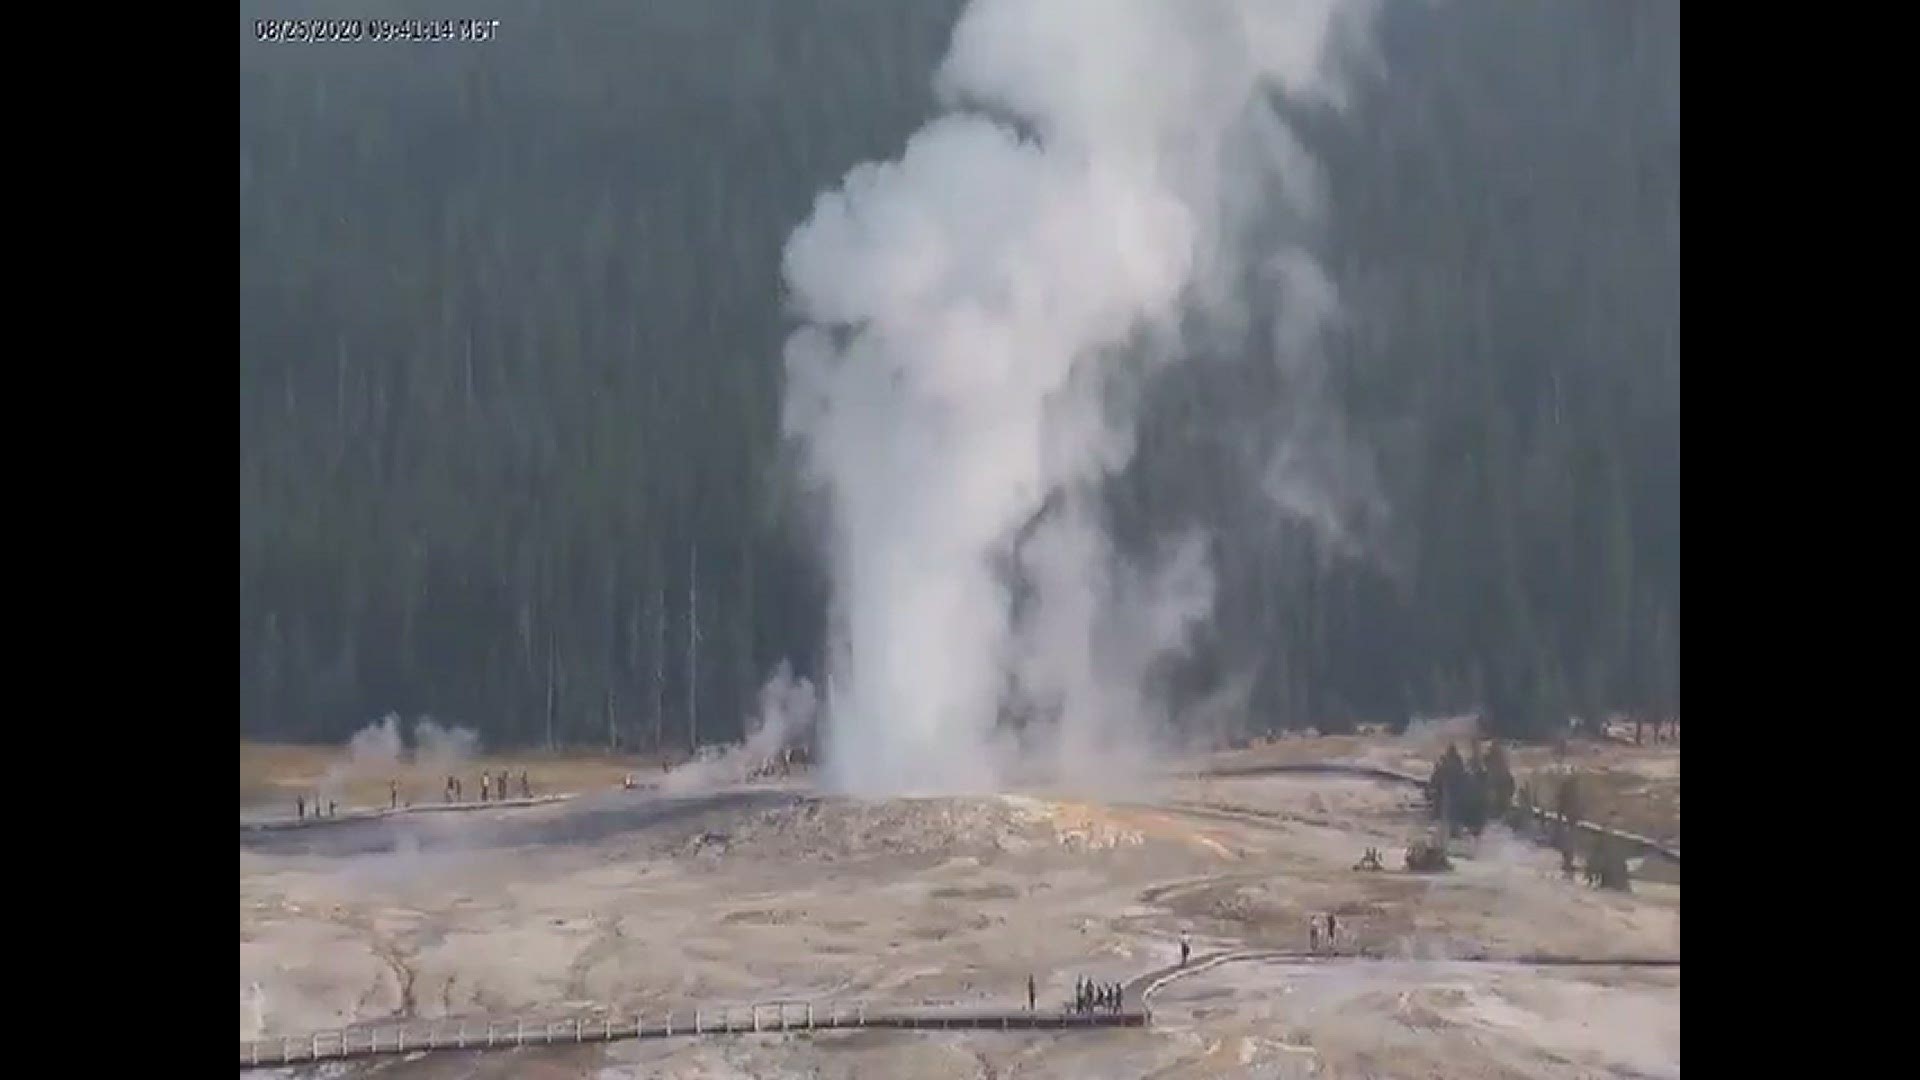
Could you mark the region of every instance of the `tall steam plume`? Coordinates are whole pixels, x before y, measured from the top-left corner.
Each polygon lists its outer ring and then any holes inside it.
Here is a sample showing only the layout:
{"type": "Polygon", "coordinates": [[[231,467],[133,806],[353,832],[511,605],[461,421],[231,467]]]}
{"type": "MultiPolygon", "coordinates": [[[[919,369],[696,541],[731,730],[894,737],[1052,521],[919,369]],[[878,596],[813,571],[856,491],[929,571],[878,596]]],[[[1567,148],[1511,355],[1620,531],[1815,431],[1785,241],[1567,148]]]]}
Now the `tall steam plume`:
{"type": "MultiPolygon", "coordinates": [[[[1371,2],[1297,0],[975,0],[960,17],[936,83],[946,112],[913,135],[897,162],[858,165],[789,238],[783,269],[801,327],[788,342],[786,422],[829,500],[835,615],[826,755],[829,779],[853,793],[986,790],[1006,777],[1006,718],[1025,721],[1026,749],[1057,770],[1109,762],[1113,751],[1144,746],[1157,718],[1147,675],[1154,660],[1181,649],[1213,606],[1206,537],[1186,536],[1146,566],[1120,559],[1103,523],[1099,485],[1132,457],[1133,407],[1143,379],[1186,355],[1179,338],[1188,311],[1233,309],[1248,257],[1236,240],[1253,215],[1310,218],[1319,197],[1318,173],[1275,107],[1275,96],[1337,104],[1338,67],[1371,19],[1371,2]]],[[[1303,249],[1285,253],[1302,285],[1295,305],[1323,314],[1332,292],[1303,249]]]]}

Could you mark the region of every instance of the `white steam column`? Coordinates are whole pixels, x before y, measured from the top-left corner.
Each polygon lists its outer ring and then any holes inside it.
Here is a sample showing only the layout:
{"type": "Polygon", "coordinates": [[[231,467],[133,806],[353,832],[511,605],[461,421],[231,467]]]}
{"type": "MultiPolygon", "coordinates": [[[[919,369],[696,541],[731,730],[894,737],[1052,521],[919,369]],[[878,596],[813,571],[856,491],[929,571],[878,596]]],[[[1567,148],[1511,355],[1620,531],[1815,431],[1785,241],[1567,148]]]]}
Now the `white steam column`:
{"type": "MultiPolygon", "coordinates": [[[[1337,102],[1334,60],[1374,4],[1336,0],[974,0],[960,17],[935,84],[946,111],[912,136],[897,161],[856,166],[788,239],[783,268],[793,306],[806,323],[787,343],[785,425],[803,447],[808,474],[830,501],[833,604],[846,634],[834,656],[828,782],[856,794],[993,789],[1011,757],[995,722],[1007,704],[1052,716],[1049,751],[1058,766],[1110,772],[1111,756],[1144,746],[1160,712],[1143,679],[1153,659],[1182,647],[1211,609],[1212,584],[1203,537],[1188,537],[1151,566],[1123,564],[1105,533],[1098,485],[1131,459],[1134,427],[1124,383],[1181,360],[1180,319],[1197,296],[1214,309],[1235,305],[1248,217],[1279,200],[1301,221],[1317,208],[1314,166],[1274,105],[1275,93],[1337,102]],[[1003,567],[1010,559],[1032,594],[1017,621],[1003,567]]],[[[1283,251],[1300,292],[1324,299],[1332,294],[1304,249],[1283,251]]]]}

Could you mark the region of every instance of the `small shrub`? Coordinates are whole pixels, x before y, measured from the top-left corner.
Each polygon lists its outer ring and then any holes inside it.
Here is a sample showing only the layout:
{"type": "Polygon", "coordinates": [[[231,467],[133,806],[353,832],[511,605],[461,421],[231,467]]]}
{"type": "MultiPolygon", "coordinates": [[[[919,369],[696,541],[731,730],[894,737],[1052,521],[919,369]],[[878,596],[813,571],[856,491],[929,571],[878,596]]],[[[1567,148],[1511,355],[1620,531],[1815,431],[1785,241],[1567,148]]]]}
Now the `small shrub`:
{"type": "Polygon", "coordinates": [[[1533,835],[1537,820],[1534,812],[1535,802],[1530,785],[1521,785],[1516,792],[1505,816],[1509,825],[1518,835],[1529,837],[1533,835]]]}
{"type": "Polygon", "coordinates": [[[1444,840],[1436,839],[1417,840],[1408,848],[1404,858],[1407,871],[1417,873],[1438,873],[1450,871],[1452,867],[1444,840]]]}
{"type": "Polygon", "coordinates": [[[1593,873],[1594,883],[1606,891],[1631,892],[1630,874],[1622,845],[1611,836],[1602,838],[1593,854],[1589,857],[1589,865],[1593,873]]]}

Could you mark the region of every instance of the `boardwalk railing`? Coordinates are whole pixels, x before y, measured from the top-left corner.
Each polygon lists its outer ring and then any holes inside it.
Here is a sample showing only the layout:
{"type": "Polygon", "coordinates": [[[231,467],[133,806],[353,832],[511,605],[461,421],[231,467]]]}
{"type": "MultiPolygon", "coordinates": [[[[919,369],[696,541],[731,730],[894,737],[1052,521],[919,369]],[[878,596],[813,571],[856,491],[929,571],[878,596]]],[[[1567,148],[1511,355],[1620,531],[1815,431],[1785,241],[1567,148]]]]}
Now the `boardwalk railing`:
{"type": "Polygon", "coordinates": [[[242,819],[239,826],[242,832],[266,832],[308,828],[416,814],[508,809],[538,806],[568,801],[578,797],[571,792],[536,796],[449,803],[445,802],[422,802],[400,807],[349,808],[337,815],[325,816],[310,814],[303,818],[289,817],[242,819]]]}
{"type": "MultiPolygon", "coordinates": [[[[1141,1002],[1141,1009],[1149,1012],[1151,998],[1169,983],[1204,973],[1227,964],[1247,962],[1279,962],[1319,966],[1335,963],[1406,963],[1418,965],[1433,962],[1412,958],[1400,959],[1369,950],[1334,954],[1278,949],[1247,949],[1223,951],[1195,957],[1184,965],[1172,965],[1138,976],[1127,984],[1128,996],[1141,1002]]],[[[1453,957],[1437,962],[1455,964],[1480,964],[1554,967],[1679,968],[1680,957],[1621,956],[1607,957],[1585,957],[1545,954],[1521,954],[1507,957],[1481,955],[1453,957]]]]}
{"type": "MultiPolygon", "coordinates": [[[[1216,766],[1202,771],[1201,776],[1228,778],[1276,774],[1352,775],[1424,789],[1428,780],[1402,771],[1375,766],[1340,762],[1308,762],[1216,766]]],[[[1680,864],[1680,850],[1651,838],[1591,821],[1580,820],[1573,823],[1573,827],[1590,835],[1610,836],[1642,854],[1659,856],[1675,864],[1680,864]]],[[[1531,813],[1542,821],[1555,824],[1561,820],[1556,812],[1534,806],[1531,813]]]]}
{"type": "Polygon", "coordinates": [[[247,1041],[240,1043],[240,1067],[278,1067],[297,1063],[430,1051],[497,1049],[644,1038],[790,1032],[859,1028],[974,1030],[1080,1029],[1145,1026],[1147,1015],[1138,1008],[1113,1013],[1082,1015],[1061,1012],[956,1008],[870,1009],[866,1002],[776,1000],[735,1006],[532,1021],[521,1020],[402,1022],[247,1041]]]}
{"type": "MultiPolygon", "coordinates": [[[[1575,820],[1572,827],[1591,835],[1610,836],[1644,855],[1657,855],[1676,865],[1681,862],[1680,848],[1671,847],[1651,838],[1619,829],[1583,820],[1575,820]]],[[[1532,807],[1533,816],[1549,824],[1557,824],[1565,819],[1556,812],[1539,807],[1532,807]]]]}

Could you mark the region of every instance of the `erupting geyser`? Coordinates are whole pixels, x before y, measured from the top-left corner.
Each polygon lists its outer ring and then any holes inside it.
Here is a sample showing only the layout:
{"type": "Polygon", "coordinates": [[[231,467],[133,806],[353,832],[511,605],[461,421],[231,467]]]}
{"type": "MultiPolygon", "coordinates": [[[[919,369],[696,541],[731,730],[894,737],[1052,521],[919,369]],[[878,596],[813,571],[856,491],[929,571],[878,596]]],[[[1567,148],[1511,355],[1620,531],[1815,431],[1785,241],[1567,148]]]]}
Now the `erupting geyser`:
{"type": "MultiPolygon", "coordinates": [[[[802,327],[788,340],[786,422],[830,504],[835,619],[833,703],[825,743],[828,781],[853,793],[978,791],[996,786],[1008,762],[995,725],[1010,710],[1034,718],[1025,747],[1067,773],[1143,745],[1156,717],[1142,675],[1153,658],[1180,647],[1213,604],[1203,537],[1172,544],[1156,567],[1117,560],[1099,514],[1099,483],[1131,458],[1132,420],[1121,385],[1181,359],[1180,319],[1193,300],[1228,303],[1243,260],[1236,224],[1275,199],[1303,217],[1313,211],[1317,175],[1275,107],[1275,95],[1331,101],[1343,44],[1367,23],[1373,4],[1323,0],[975,0],[960,18],[936,82],[946,111],[911,138],[897,162],[858,165],[789,238],[783,269],[802,327]]],[[[1311,271],[1307,294],[1329,291],[1304,251],[1276,253],[1311,271]]]]}

